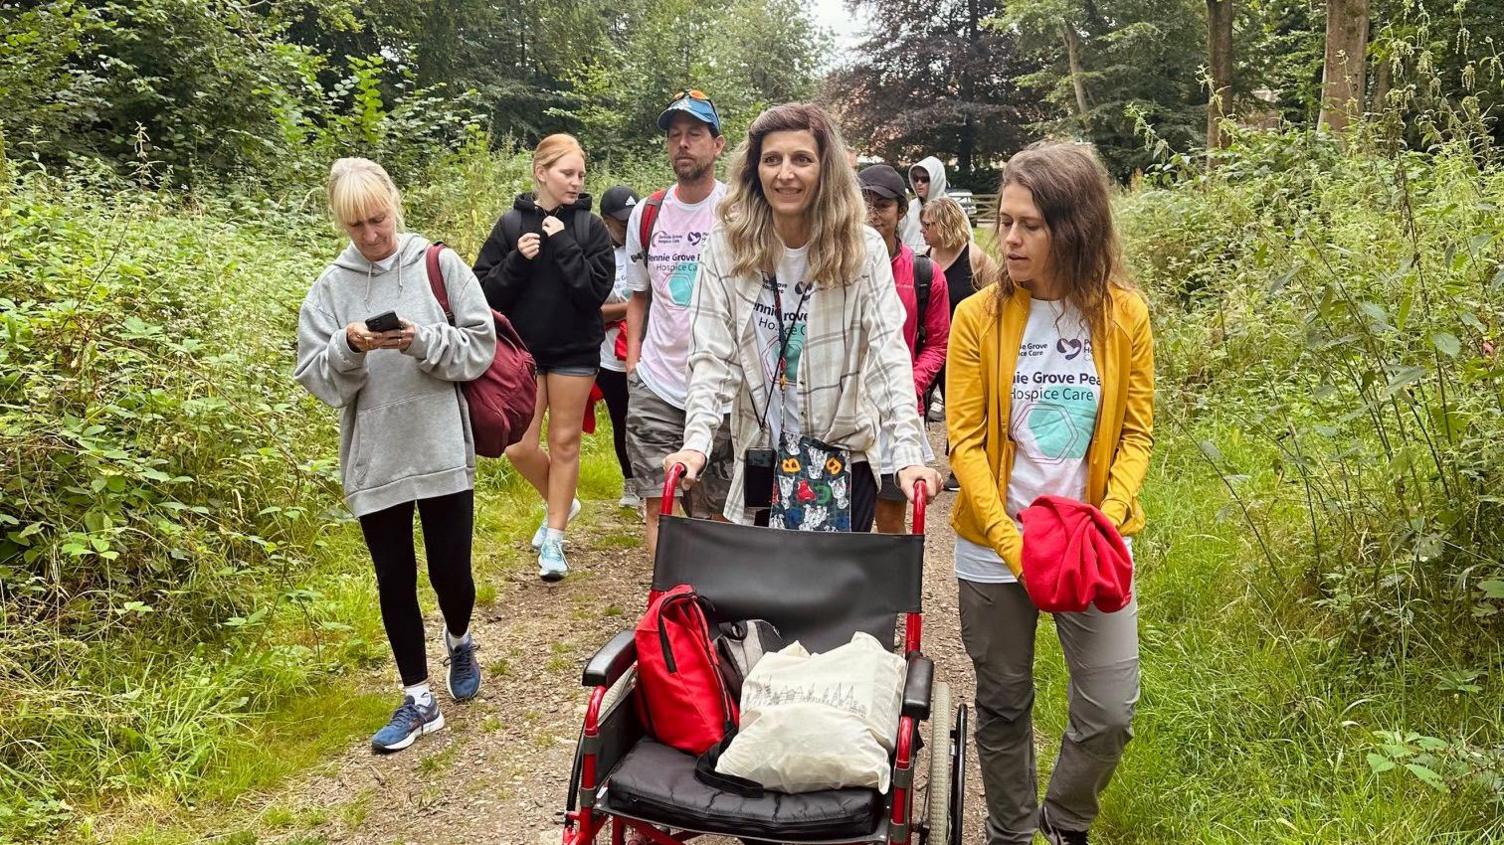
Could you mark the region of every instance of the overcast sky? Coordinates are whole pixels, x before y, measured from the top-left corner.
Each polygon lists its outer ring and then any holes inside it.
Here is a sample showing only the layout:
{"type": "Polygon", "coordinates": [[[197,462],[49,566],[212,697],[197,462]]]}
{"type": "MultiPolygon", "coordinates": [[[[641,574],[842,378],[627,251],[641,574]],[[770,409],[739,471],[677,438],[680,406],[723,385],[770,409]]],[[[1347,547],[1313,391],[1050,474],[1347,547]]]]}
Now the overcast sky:
{"type": "Polygon", "coordinates": [[[865,13],[859,17],[847,10],[844,0],[813,0],[813,15],[815,24],[835,34],[836,54],[828,59],[825,64],[827,68],[839,65],[852,55],[857,44],[865,35],[865,13]]]}

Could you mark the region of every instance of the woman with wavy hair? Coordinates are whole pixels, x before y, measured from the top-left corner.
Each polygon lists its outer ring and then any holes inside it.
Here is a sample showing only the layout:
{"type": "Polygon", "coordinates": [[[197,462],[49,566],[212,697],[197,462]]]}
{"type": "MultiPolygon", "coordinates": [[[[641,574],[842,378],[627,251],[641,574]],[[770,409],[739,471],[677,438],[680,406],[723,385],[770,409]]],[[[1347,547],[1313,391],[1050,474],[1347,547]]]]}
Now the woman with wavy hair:
{"type": "Polygon", "coordinates": [[[962,300],[956,311],[948,348],[946,396],[951,465],[961,484],[953,518],[962,639],[976,671],[977,744],[988,811],[988,845],[1031,842],[1037,828],[1049,843],[1085,843],[1102,793],[1124,751],[1139,690],[1136,600],[1112,613],[1097,608],[1053,614],[1070,676],[1068,724],[1042,807],[1037,800],[1032,719],[1033,655],[1038,610],[1024,586],[1022,512],[1040,496],[1064,497],[1096,507],[1124,537],[1140,531],[1145,521],[1138,500],[1153,446],[1153,341],[1146,302],[1126,278],[1113,221],[1107,174],[1090,145],[1042,142],[1010,158],[1001,184],[995,241],[1004,258],[1003,272],[992,291],[962,300]]]}
{"type": "Polygon", "coordinates": [[[878,431],[889,432],[899,486],[912,498],[916,482],[923,481],[928,496],[939,490],[940,475],[923,464],[922,427],[914,401],[912,367],[902,332],[903,315],[883,238],[864,225],[865,207],[840,134],[827,113],[813,104],[789,103],[766,110],[752,124],[731,163],[729,192],[718,208],[719,220],[701,257],[689,361],[691,370],[684,447],[665,461],[686,465],[685,486],[692,485],[703,467],[725,407],[732,404],[731,433],[736,462],[725,517],[798,530],[870,531],[876,508],[878,431]]]}

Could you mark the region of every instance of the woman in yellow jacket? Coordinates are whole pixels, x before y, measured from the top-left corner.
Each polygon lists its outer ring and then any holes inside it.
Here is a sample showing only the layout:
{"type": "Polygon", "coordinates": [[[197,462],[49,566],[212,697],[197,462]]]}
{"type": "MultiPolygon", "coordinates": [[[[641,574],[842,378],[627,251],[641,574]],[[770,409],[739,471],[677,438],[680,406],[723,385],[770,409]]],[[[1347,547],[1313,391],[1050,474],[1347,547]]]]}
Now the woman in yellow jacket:
{"type": "Polygon", "coordinates": [[[1031,842],[1036,829],[1051,843],[1085,843],[1099,800],[1127,742],[1139,687],[1136,600],[1117,612],[1057,613],[1055,623],[1070,672],[1069,722],[1043,805],[1038,803],[1032,733],[1034,631],[1038,613],[1022,584],[1019,512],[1042,494],[1065,496],[1098,506],[1126,537],[1137,532],[1145,522],[1137,499],[1152,449],[1153,345],[1146,303],[1124,278],[1105,171],[1089,145],[1042,142],[1016,155],[1007,163],[1000,192],[996,247],[1006,262],[996,284],[968,297],[956,310],[950,339],[946,387],[951,464],[961,487],[953,518],[963,640],[977,672],[977,740],[988,809],[988,845],[1031,842]]]}

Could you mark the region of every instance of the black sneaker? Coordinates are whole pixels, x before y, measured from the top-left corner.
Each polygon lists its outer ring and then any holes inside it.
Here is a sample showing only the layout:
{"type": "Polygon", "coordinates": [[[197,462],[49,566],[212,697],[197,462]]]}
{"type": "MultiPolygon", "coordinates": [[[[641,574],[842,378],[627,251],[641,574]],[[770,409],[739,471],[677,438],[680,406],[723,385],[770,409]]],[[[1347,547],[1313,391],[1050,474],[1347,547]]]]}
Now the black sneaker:
{"type": "Polygon", "coordinates": [[[949,473],[944,483],[944,490],[951,492],[959,492],[960,486],[958,479],[953,472],[949,473]]]}
{"type": "Polygon", "coordinates": [[[1068,830],[1054,826],[1049,820],[1046,809],[1041,805],[1039,812],[1039,831],[1049,845],[1089,845],[1088,834],[1087,830],[1068,830]]]}

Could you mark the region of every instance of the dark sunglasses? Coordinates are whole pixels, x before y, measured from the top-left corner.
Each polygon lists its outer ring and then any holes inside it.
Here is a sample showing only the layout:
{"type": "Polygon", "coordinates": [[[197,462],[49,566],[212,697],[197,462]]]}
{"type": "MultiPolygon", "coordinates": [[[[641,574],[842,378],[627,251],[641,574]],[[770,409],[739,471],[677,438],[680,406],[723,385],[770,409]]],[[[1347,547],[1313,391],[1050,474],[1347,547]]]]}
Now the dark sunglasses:
{"type": "Polygon", "coordinates": [[[916,174],[911,177],[912,181],[917,182],[923,182],[927,183],[931,181],[929,176],[926,174],[916,174]]]}

